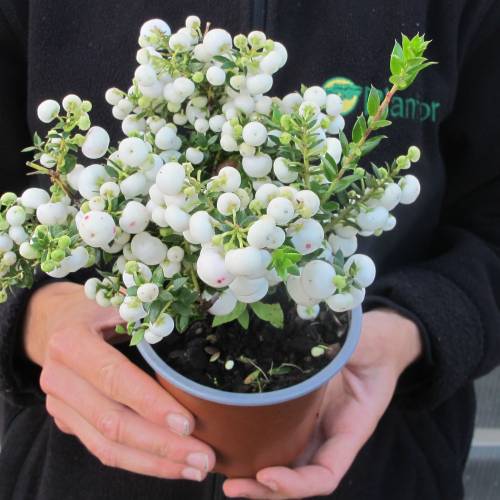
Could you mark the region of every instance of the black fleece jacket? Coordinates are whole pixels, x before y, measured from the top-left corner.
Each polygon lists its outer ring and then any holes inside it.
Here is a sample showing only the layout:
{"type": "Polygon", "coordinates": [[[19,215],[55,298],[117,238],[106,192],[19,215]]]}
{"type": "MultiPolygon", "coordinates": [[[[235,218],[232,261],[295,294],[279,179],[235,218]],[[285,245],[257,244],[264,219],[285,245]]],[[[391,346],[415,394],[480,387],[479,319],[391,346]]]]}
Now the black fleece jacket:
{"type": "MultiPolygon", "coordinates": [[[[415,172],[422,184],[422,193],[415,205],[397,207],[398,226],[393,232],[362,241],[360,250],[374,257],[379,273],[365,304],[366,309],[388,304],[418,323],[427,349],[424,362],[413,368],[375,434],[357,460],[335,498],[459,499],[462,494],[460,475],[467,452],[473,423],[474,405],[470,382],[500,362],[500,131],[494,120],[500,105],[500,2],[493,0],[385,0],[358,2],[347,0],[252,0],[166,1],[0,0],[0,191],[24,189],[28,182],[20,149],[29,144],[33,131],[42,129],[34,114],[39,101],[75,93],[93,101],[92,121],[117,134],[119,126],[102,97],[109,86],[127,87],[133,75],[138,27],[150,17],[164,18],[175,30],[190,13],[234,33],[259,29],[288,46],[289,64],[276,75],[274,93],[279,96],[301,85],[323,84],[327,90],[341,94],[352,104],[345,117],[349,126],[365,102],[368,86],[387,87],[388,58],[395,36],[425,32],[433,40],[428,56],[440,64],[425,71],[411,88],[394,99],[390,109],[390,140],[380,146],[375,159],[390,159],[403,152],[410,143],[421,147],[423,154],[415,172]]],[[[61,435],[45,420],[36,369],[23,355],[20,338],[23,314],[31,292],[19,290],[0,308],[0,389],[7,403],[7,420],[20,413],[6,436],[0,462],[0,498],[118,498],[122,491],[126,498],[156,497],[160,482],[147,478],[129,480],[133,475],[101,468],[78,444],[61,435]],[[62,497],[54,480],[54,467],[80,485],[78,478],[103,477],[103,489],[91,496],[80,496],[76,489],[62,497]],[[34,448],[20,438],[24,435],[43,442],[34,448]],[[74,459],[80,473],[68,472],[68,456],[74,459]],[[29,479],[29,470],[47,473],[42,479],[29,479]],[[23,481],[17,467],[24,462],[23,481]]],[[[206,492],[197,496],[175,495],[171,498],[218,498],[206,492]]]]}

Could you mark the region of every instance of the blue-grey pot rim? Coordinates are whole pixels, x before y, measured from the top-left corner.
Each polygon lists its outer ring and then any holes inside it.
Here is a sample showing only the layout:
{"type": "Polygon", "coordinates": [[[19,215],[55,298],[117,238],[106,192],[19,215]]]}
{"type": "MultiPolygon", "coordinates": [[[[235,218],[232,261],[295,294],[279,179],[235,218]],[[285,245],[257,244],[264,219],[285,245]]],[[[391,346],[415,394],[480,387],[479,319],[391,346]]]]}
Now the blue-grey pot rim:
{"type": "Polygon", "coordinates": [[[286,388],[268,392],[246,394],[219,390],[198,383],[180,374],[165,363],[155,351],[152,345],[143,340],[138,346],[141,355],[156,373],[180,389],[191,395],[201,399],[225,405],[236,406],[264,406],[277,404],[302,397],[314,391],[326,383],[341,370],[350,358],[358,343],[361,331],[362,315],[362,310],[359,306],[350,312],[350,323],[343,346],[330,364],[314,375],[298,384],[286,388]]]}

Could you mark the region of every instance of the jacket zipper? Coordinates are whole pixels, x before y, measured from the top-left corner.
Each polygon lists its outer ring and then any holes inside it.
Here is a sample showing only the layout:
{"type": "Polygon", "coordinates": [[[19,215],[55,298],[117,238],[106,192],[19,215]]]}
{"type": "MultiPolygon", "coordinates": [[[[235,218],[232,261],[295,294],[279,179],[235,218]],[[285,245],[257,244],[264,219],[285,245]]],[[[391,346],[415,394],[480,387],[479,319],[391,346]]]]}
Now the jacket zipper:
{"type": "MultiPolygon", "coordinates": [[[[267,14],[267,0],[252,0],[251,13],[252,30],[265,30],[267,14]]],[[[224,500],[224,496],[222,487],[225,479],[224,476],[218,474],[213,476],[213,500],[224,500]]]]}
{"type": "Polygon", "coordinates": [[[214,477],[213,486],[213,500],[224,500],[224,496],[222,487],[224,481],[224,477],[218,474],[214,474],[213,479],[214,477]]]}
{"type": "Polygon", "coordinates": [[[267,5],[267,0],[252,0],[252,25],[253,29],[258,30],[265,30],[266,23],[267,5]]]}

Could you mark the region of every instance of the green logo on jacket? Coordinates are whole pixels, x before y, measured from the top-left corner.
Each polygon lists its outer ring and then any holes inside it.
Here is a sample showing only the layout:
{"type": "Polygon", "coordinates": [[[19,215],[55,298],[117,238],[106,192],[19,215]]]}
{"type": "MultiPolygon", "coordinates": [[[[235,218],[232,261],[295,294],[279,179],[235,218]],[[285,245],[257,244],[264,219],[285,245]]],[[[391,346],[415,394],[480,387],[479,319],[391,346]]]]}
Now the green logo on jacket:
{"type": "MultiPolygon", "coordinates": [[[[436,122],[438,117],[439,110],[441,103],[437,101],[428,101],[420,100],[414,97],[404,97],[397,95],[392,99],[389,111],[389,117],[393,119],[399,118],[422,122],[427,121],[436,122]]],[[[363,105],[366,113],[367,102],[370,89],[370,85],[361,86],[356,84],[350,79],[346,77],[339,76],[328,79],[323,85],[327,93],[339,94],[343,101],[342,115],[346,116],[355,111],[359,104],[360,99],[363,98],[363,105]]],[[[384,95],[390,90],[387,88],[383,92],[384,95]]]]}

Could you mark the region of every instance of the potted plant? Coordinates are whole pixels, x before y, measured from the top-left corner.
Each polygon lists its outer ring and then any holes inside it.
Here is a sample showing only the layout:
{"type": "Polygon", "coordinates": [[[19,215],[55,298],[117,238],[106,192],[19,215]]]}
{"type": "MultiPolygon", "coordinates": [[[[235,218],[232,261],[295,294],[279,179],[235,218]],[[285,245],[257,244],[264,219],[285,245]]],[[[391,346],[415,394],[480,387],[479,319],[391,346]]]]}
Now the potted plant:
{"type": "Polygon", "coordinates": [[[51,189],[29,188],[20,195],[5,193],[0,198],[0,297],[4,300],[10,287],[31,287],[37,268],[57,279],[84,268],[94,268],[96,275],[85,283],[85,294],[101,305],[118,307],[124,323],[116,328],[119,334],[128,335],[158,375],[159,382],[198,418],[195,434],[218,451],[218,470],[230,476],[250,476],[267,465],[290,463],[301,453],[314,428],[326,384],[344,365],[355,348],[361,329],[361,307],[366,289],[375,279],[375,265],[367,255],[356,254],[357,236],[377,236],[394,228],[397,219],[390,213],[398,204],[411,204],[421,191],[417,178],[405,172],[421,155],[415,145],[392,162],[365,168],[359,164],[386,137],[379,132],[388,125],[388,104],[395,93],[408,87],[429,63],[423,55],[429,42],[419,35],[395,44],[390,63],[392,89],[384,96],[372,87],[365,114],[358,116],[349,138],[345,133],[341,99],[317,86],[305,87],[280,99],[265,95],[272,89],[273,76],[287,61],[286,47],[258,32],[233,37],[223,29],[200,29],[200,19],[191,15],[175,34],[163,20],[150,20],[141,27],[134,80],[127,92],[112,87],[105,93],[114,117],[121,121],[125,137],[111,147],[108,132],[90,122],[91,103],[69,94],[61,103],[49,99],[38,106],[38,118],[52,126],[43,139],[35,133],[30,167],[51,179],[51,189]]]}

